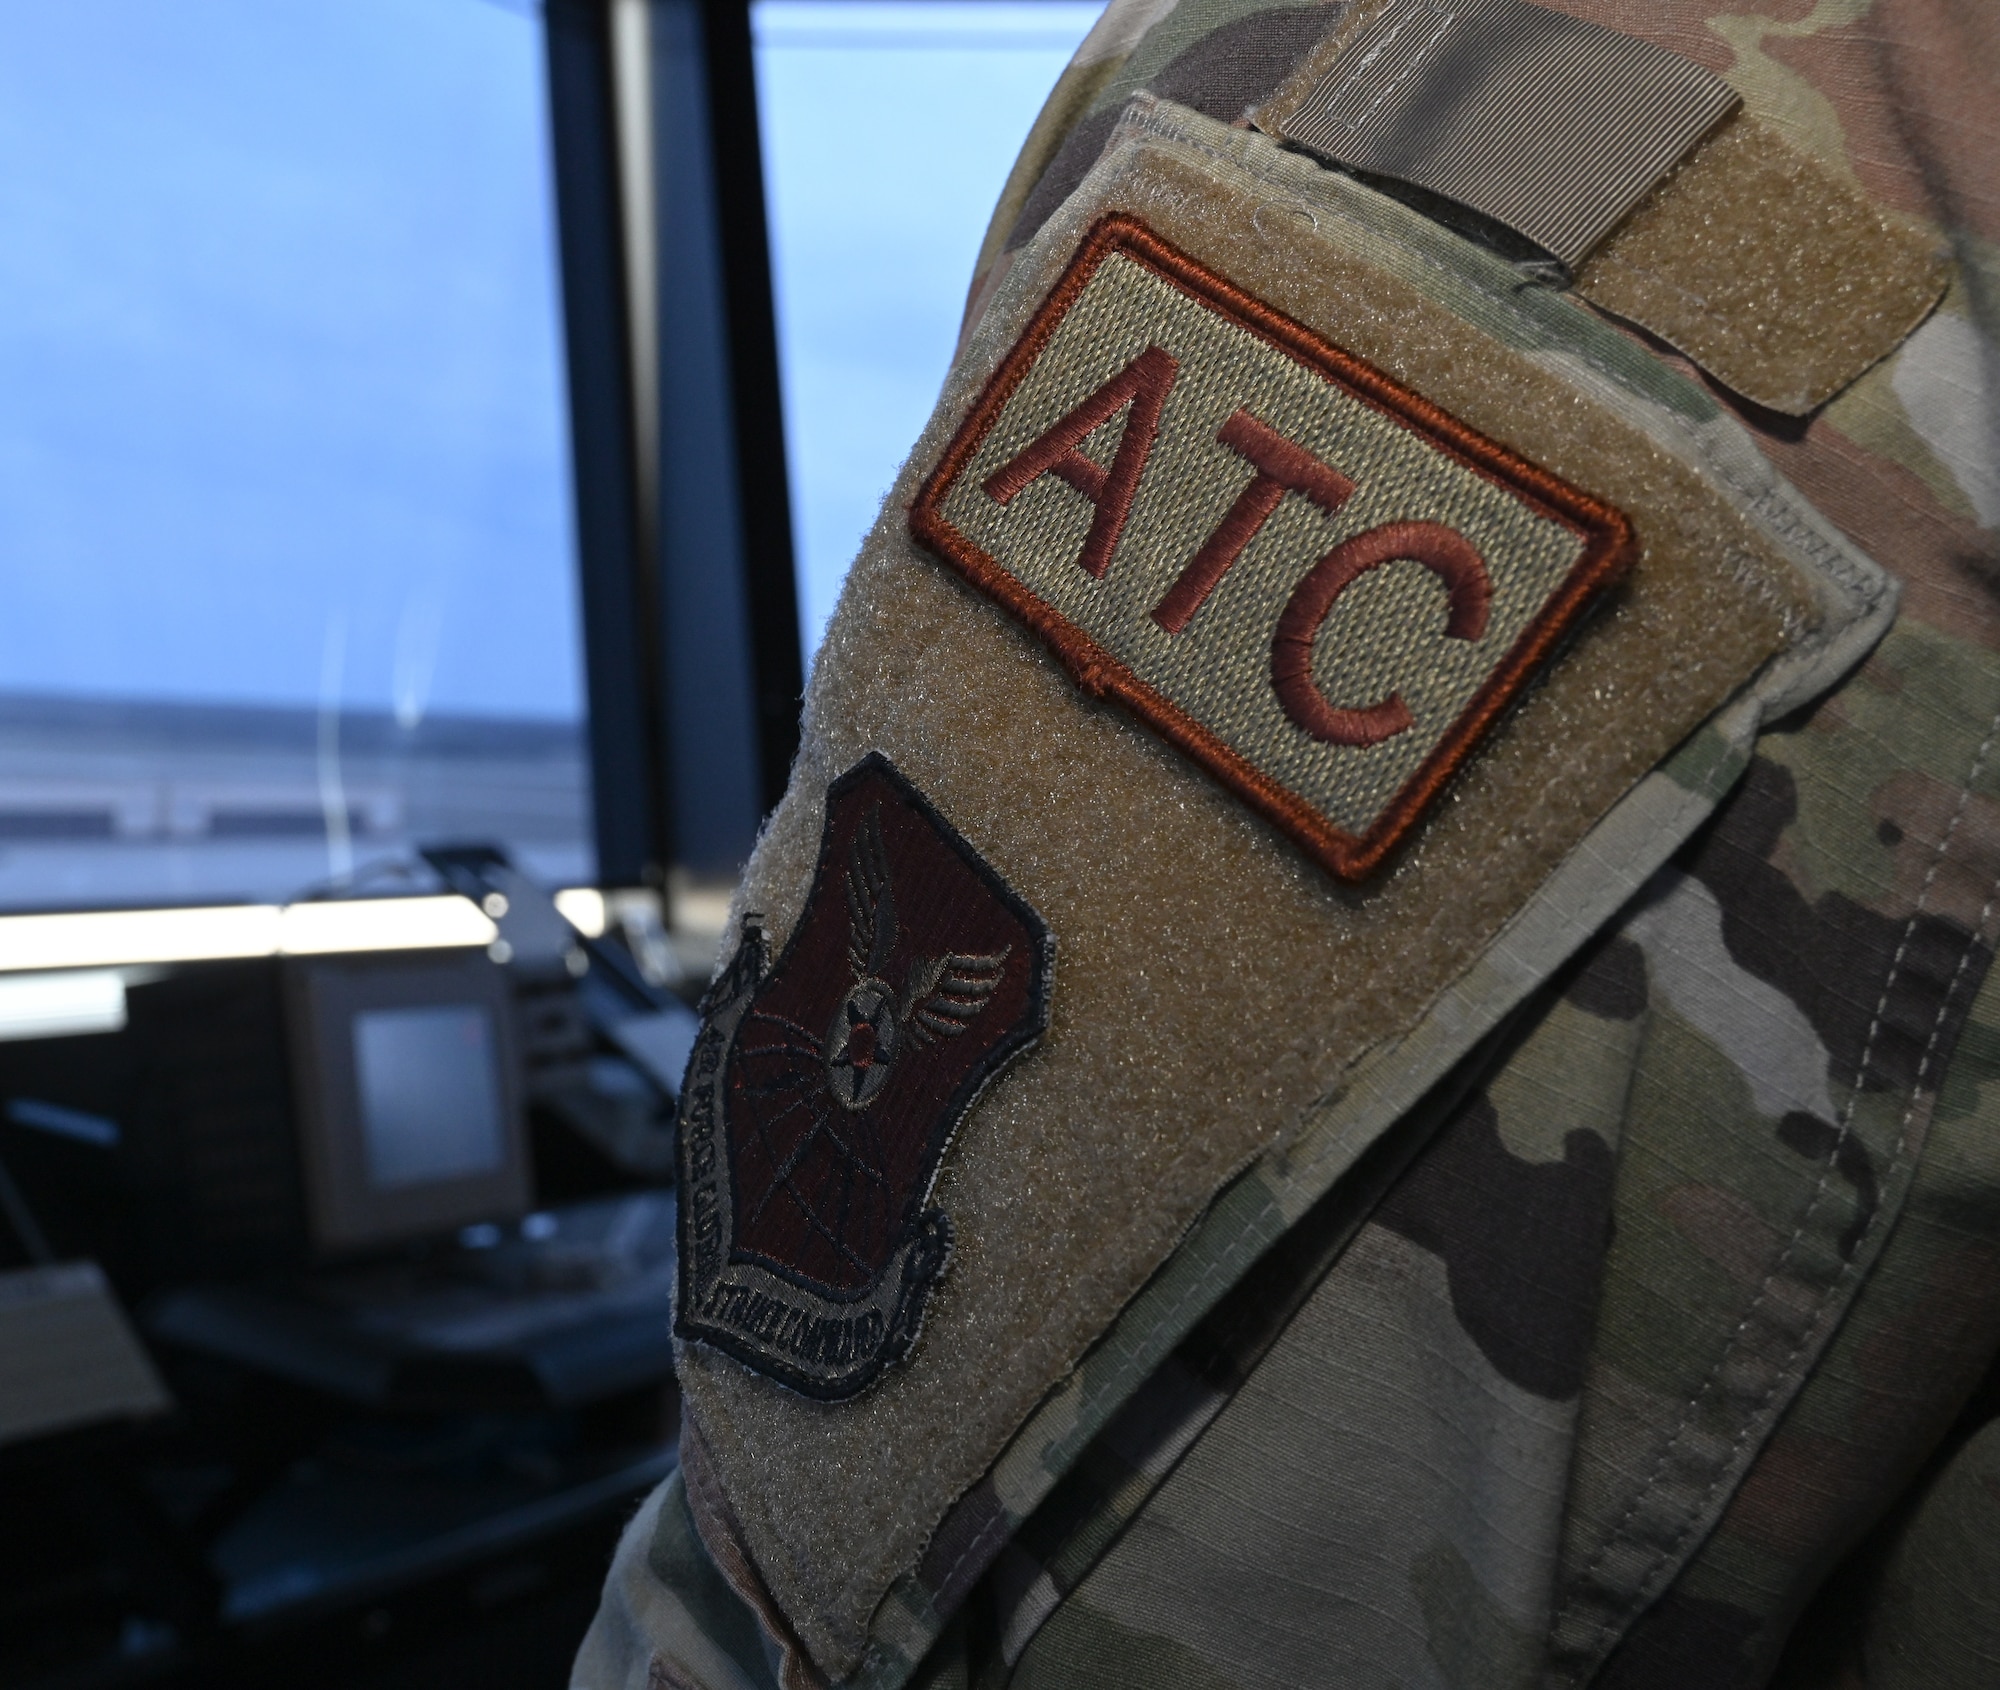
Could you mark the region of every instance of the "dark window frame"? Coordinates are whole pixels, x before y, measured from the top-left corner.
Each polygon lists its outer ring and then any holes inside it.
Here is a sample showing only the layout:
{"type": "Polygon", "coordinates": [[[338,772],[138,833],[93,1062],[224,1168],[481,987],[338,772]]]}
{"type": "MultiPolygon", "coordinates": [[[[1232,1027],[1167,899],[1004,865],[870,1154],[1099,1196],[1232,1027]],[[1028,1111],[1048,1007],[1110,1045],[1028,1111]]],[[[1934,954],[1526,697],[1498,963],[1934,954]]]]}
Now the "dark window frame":
{"type": "Polygon", "coordinates": [[[803,678],[749,0],[544,0],[596,836],[599,884],[666,886],[675,869],[704,878],[732,877],[747,856],[763,817],[781,796],[797,746],[803,678]]]}

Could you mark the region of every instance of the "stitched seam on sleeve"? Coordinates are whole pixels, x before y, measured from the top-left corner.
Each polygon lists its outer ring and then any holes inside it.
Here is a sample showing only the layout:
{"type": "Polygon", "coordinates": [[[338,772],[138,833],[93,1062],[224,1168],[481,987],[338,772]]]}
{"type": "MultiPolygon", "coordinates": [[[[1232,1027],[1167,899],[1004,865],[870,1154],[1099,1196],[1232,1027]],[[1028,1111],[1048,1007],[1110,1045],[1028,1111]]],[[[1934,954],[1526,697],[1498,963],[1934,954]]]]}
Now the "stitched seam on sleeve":
{"type": "MultiPolygon", "coordinates": [[[[1575,1609],[1607,1556],[1617,1547],[1640,1510],[1659,1487],[1702,1407],[1716,1394],[1721,1376],[1736,1357],[1748,1328],[1763,1314],[1780,1279],[1787,1276],[1801,1243],[1833,1184],[1835,1160],[1848,1139],[1892,992],[1935,883],[2000,730],[2000,713],[1995,714],[1966,774],[1957,807],[1941,839],[1884,980],[1833,1147],[1794,1230],[1714,1365],[1687,1404],[1646,1478],[1571,1585],[1571,1593],[1553,1619],[1552,1639],[1575,1609]]],[[[1663,1567],[1674,1560],[1700,1524],[1742,1450],[1789,1377],[1794,1364],[1818,1336],[1820,1315],[1854,1277],[1863,1253],[1860,1240],[1834,1279],[1817,1295],[1815,1311],[1751,1410],[1697,1501],[1668,1543],[1655,1549],[1636,1586],[1643,1607],[1655,1595],[1646,1590],[1663,1567]]],[[[2000,896],[2000,881],[1994,882],[1939,1004],[1881,1186],[1886,1189],[1907,1159],[1911,1127],[1961,981],[2000,896]]],[[[1594,1667],[1604,1642],[1617,1638],[1633,1613],[1627,1610],[1616,1620],[1588,1619],[1596,1642],[1590,1667],[1594,1667]]],[[[1878,1233],[1893,1217],[1885,1205],[1869,1229],[1878,1233]]],[[[1568,1670],[1564,1675],[1579,1683],[1588,1667],[1568,1670]]],[[[1620,1608],[1631,1610],[1629,1593],[1620,1608]]]]}

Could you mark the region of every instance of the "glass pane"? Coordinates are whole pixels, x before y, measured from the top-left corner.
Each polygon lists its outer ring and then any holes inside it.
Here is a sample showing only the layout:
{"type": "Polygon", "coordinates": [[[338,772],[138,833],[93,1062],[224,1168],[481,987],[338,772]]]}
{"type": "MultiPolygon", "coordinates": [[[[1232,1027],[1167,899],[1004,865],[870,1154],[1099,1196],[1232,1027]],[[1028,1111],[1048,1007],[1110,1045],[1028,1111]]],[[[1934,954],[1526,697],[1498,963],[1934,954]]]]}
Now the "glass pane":
{"type": "Polygon", "coordinates": [[[1036,114],[1102,5],[1068,0],[757,0],[753,13],[804,646],[814,652],[852,557],[932,408],[956,340],[966,293],[989,215],[1036,114]]]}
{"type": "Polygon", "coordinates": [[[329,877],[392,885],[418,841],[494,840],[547,878],[587,878],[591,865],[542,48],[535,8],[477,0],[70,0],[0,9],[0,549],[7,587],[0,625],[0,906],[288,898],[329,877]]]}

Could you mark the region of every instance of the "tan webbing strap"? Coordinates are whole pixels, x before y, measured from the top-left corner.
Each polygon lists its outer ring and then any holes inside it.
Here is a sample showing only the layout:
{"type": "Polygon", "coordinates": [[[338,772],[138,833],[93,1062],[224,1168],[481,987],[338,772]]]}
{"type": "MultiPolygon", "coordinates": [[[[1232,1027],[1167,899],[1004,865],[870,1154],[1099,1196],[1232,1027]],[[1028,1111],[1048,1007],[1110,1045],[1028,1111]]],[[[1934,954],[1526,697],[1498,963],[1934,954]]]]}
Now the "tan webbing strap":
{"type": "Polygon", "coordinates": [[[1338,29],[1257,117],[1258,127],[1332,162],[1416,186],[1487,216],[1567,265],[1574,265],[1740,101],[1730,85],[1695,63],[1625,34],[1518,0],[1386,0],[1338,29]]]}

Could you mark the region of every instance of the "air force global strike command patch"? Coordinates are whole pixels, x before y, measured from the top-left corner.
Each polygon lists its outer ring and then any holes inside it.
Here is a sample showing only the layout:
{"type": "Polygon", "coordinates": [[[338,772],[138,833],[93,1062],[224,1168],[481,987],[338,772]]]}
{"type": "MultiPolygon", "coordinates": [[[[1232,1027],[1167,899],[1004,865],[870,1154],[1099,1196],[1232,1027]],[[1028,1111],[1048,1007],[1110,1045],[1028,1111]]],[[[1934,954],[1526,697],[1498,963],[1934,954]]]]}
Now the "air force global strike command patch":
{"type": "Polygon", "coordinates": [[[762,931],[748,920],[735,958],[711,992],[682,1097],[678,1333],[711,1344],[798,1391],[827,1400],[851,1397],[907,1353],[951,1245],[948,1217],[925,1205],[950,1136],[987,1081],[1046,1028],[1054,944],[1045,923],[879,752],[866,758],[830,786],[818,864],[802,917],[782,957],[769,970],[762,931]]]}
{"type": "Polygon", "coordinates": [[[1626,518],[1261,302],[1121,213],[1100,221],[982,393],[910,509],[914,535],[1043,638],[1086,691],[1116,697],[1345,880],[1366,878],[1418,821],[1448,779],[1635,550],[1626,518]]]}

